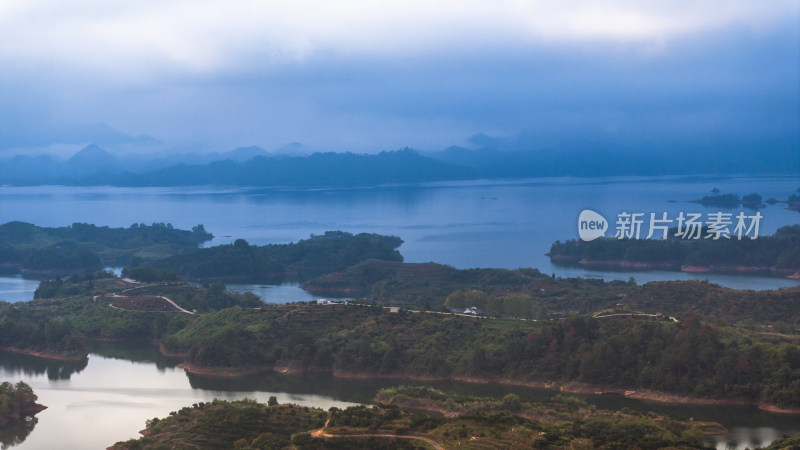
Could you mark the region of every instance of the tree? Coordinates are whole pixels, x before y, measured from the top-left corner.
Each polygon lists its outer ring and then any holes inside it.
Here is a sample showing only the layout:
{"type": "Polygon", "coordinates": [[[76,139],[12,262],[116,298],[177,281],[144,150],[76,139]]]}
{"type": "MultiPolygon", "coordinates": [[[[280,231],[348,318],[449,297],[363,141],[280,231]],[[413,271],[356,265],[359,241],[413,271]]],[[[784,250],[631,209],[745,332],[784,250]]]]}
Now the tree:
{"type": "Polygon", "coordinates": [[[277,396],[270,396],[267,403],[270,407],[278,405],[278,401],[276,397],[277,396]]]}
{"type": "Polygon", "coordinates": [[[517,411],[521,409],[522,405],[519,397],[513,393],[509,393],[503,397],[502,402],[503,407],[511,411],[517,411]]]}

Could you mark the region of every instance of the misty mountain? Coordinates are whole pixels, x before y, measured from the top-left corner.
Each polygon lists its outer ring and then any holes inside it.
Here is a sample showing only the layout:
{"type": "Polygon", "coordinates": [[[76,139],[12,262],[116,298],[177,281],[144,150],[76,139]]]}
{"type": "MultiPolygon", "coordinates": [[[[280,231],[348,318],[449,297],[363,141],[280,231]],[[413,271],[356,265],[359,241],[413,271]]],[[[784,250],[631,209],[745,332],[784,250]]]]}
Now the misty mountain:
{"type": "Polygon", "coordinates": [[[94,123],[90,124],[73,124],[67,125],[49,124],[45,126],[30,125],[22,127],[7,126],[0,131],[0,149],[35,147],[46,147],[53,144],[80,144],[88,142],[92,142],[100,146],[135,146],[139,147],[163,145],[162,141],[147,135],[140,135],[134,136],[120,131],[104,123],[94,123]]]}
{"type": "Polygon", "coordinates": [[[196,152],[184,152],[168,154],[162,153],[155,155],[144,155],[130,154],[120,158],[124,160],[129,171],[136,173],[147,173],[173,166],[184,164],[189,165],[208,164],[212,162],[219,161],[229,160],[237,162],[244,162],[257,156],[269,156],[268,152],[262,148],[257,146],[251,146],[247,147],[239,147],[233,150],[226,152],[212,152],[208,153],[196,152]]]}
{"type": "Polygon", "coordinates": [[[0,182],[7,184],[71,184],[88,175],[95,174],[102,174],[106,176],[125,172],[125,164],[97,145],[90,144],[66,160],[62,162],[50,156],[44,155],[31,156],[25,155],[17,155],[11,158],[0,160],[0,182]]]}
{"type": "MultiPolygon", "coordinates": [[[[348,153],[317,153],[307,156],[288,156],[284,155],[268,156],[260,155],[241,163],[229,159],[194,165],[182,164],[143,174],[126,176],[117,180],[119,184],[140,186],[224,185],[265,186],[357,186],[476,178],[475,170],[434,160],[409,149],[397,151],[384,152],[374,155],[367,155],[348,153]]],[[[92,184],[102,182],[101,178],[93,178],[92,184]]]]}
{"type": "Polygon", "coordinates": [[[7,184],[30,184],[37,181],[54,179],[62,175],[62,168],[61,163],[46,155],[31,156],[27,155],[17,155],[9,159],[0,160],[0,183],[7,184]]]}
{"type": "Polygon", "coordinates": [[[565,176],[591,177],[606,176],[639,176],[712,174],[716,175],[761,173],[794,174],[800,173],[800,147],[799,143],[780,140],[717,139],[710,142],[666,139],[641,142],[634,146],[624,140],[605,136],[574,136],[556,139],[546,137],[541,139],[523,135],[499,139],[480,134],[469,139],[474,148],[452,146],[440,152],[427,154],[432,158],[448,164],[457,164],[473,168],[480,178],[503,178],[565,176]]]}
{"type": "Polygon", "coordinates": [[[88,174],[102,173],[111,174],[122,172],[123,168],[122,163],[106,151],[95,144],[91,144],[81,150],[72,156],[63,163],[62,168],[66,175],[76,179],[88,174]]]}
{"type": "MultiPolygon", "coordinates": [[[[800,174],[800,153],[793,142],[751,142],[741,139],[710,143],[661,140],[648,143],[645,150],[604,136],[574,136],[556,139],[540,139],[522,135],[506,138],[495,138],[485,135],[476,135],[470,141],[472,148],[452,146],[442,151],[424,155],[409,149],[367,155],[350,153],[316,153],[304,156],[270,153],[259,147],[241,147],[227,152],[174,154],[160,157],[136,156],[115,157],[97,145],[91,144],[62,163],[48,156],[18,156],[0,161],[0,183],[22,185],[49,184],[145,186],[220,185],[259,186],[359,186],[452,180],[573,176],[580,177],[714,174],[800,174]],[[752,151],[760,146],[765,151],[752,151]]],[[[302,144],[292,143],[285,150],[302,151],[302,144]]]]}

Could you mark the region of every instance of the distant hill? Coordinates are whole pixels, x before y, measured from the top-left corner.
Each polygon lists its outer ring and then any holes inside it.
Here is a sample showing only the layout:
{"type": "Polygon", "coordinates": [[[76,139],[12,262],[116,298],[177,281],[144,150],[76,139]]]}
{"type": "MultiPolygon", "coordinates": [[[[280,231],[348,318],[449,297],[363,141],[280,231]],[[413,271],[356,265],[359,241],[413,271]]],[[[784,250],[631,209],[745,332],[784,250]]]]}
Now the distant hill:
{"type": "Polygon", "coordinates": [[[77,185],[155,186],[227,185],[238,186],[366,186],[454,180],[550,177],[654,176],[658,175],[792,174],[800,173],[800,159],[796,142],[730,142],[721,152],[719,146],[695,142],[656,141],[634,146],[625,141],[597,135],[542,138],[524,135],[506,138],[495,138],[480,134],[470,138],[469,147],[451,146],[442,151],[423,154],[407,148],[375,154],[336,153],[331,152],[303,155],[303,144],[290,143],[273,153],[256,146],[242,147],[226,152],[199,153],[174,151],[156,156],[131,155],[115,157],[97,145],[89,145],[63,163],[48,156],[21,156],[0,160],[0,184],[23,185],[58,184],[77,185]]]}
{"type": "Polygon", "coordinates": [[[180,164],[144,174],[100,177],[89,180],[91,184],[108,184],[134,186],[232,185],[251,186],[357,186],[476,178],[473,169],[437,161],[408,149],[398,151],[384,152],[374,155],[365,155],[349,153],[316,153],[309,156],[258,156],[241,163],[229,159],[203,164],[180,164]]]}
{"type": "Polygon", "coordinates": [[[573,136],[556,139],[526,136],[498,139],[480,134],[470,139],[471,148],[452,146],[442,151],[427,154],[432,158],[445,163],[461,165],[475,169],[479,178],[497,178],[567,176],[589,177],[630,175],[637,176],[709,174],[748,174],[759,173],[792,174],[800,173],[800,150],[797,143],[777,142],[732,142],[712,145],[699,142],[681,142],[655,141],[634,146],[623,140],[615,140],[606,136],[573,136]]]}
{"type": "Polygon", "coordinates": [[[98,173],[119,173],[123,171],[121,162],[106,151],[95,144],[91,144],[81,150],[65,161],[62,167],[71,176],[77,178],[84,175],[98,173]]]}

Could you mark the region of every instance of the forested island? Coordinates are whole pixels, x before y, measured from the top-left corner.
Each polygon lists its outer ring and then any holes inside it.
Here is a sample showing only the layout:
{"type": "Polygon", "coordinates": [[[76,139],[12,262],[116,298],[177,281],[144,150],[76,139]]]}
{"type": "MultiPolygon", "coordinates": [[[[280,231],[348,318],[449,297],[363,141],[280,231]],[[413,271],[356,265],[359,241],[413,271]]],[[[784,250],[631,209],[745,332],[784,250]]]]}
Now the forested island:
{"type": "Polygon", "coordinates": [[[74,273],[95,271],[105,266],[137,265],[196,249],[200,244],[213,238],[212,234],[206,231],[202,225],[197,225],[191,231],[175,229],[171,224],[155,223],[151,225],[133,224],[127,228],[114,228],[76,222],[70,226],[51,228],[20,222],[10,222],[0,225],[0,269],[27,274],[52,275],[70,275],[74,273]]]}
{"type": "Polygon", "coordinates": [[[328,411],[289,404],[278,404],[274,397],[266,405],[252,400],[200,402],[173,412],[168,417],[148,419],[143,437],[114,444],[113,449],[171,448],[177,445],[215,449],[241,448],[358,449],[490,448],[660,448],[704,448],[703,440],[704,432],[726,432],[719,424],[678,420],[653,414],[623,413],[599,409],[574,397],[560,396],[546,402],[523,402],[512,393],[501,399],[453,396],[425,387],[399,387],[382,390],[375,399],[379,404],[373,407],[355,406],[343,409],[332,407],[328,411]],[[431,416],[418,411],[444,412],[444,417],[431,416]]]}
{"type": "Polygon", "coordinates": [[[794,193],[790,194],[786,200],[780,200],[773,197],[765,200],[759,193],[753,193],[741,196],[737,194],[729,193],[725,194],[721,193],[719,189],[716,188],[712,190],[712,195],[705,196],[700,199],[691,201],[706,206],[711,206],[732,209],[740,206],[753,209],[758,209],[763,208],[768,204],[773,205],[779,203],[787,203],[787,209],[796,211],[800,210],[800,188],[794,193]]]}
{"type": "MultiPolygon", "coordinates": [[[[760,236],[756,239],[683,239],[675,237],[676,229],[670,229],[666,240],[601,238],[587,242],[575,240],[558,241],[552,245],[549,254],[552,261],[567,264],[577,264],[587,267],[624,268],[644,269],[653,268],[692,271],[712,271],[746,273],[768,273],[785,276],[793,276],[800,273],[800,225],[789,225],[778,229],[773,236],[760,236]]],[[[702,234],[706,235],[705,228],[702,234]]]]}
{"type": "Polygon", "coordinates": [[[0,384],[0,429],[23,420],[27,417],[32,416],[46,408],[46,407],[37,403],[38,398],[31,387],[27,384],[21,381],[15,384],[5,381],[0,384]]]}
{"type": "Polygon", "coordinates": [[[134,224],[127,228],[114,228],[77,223],[66,227],[48,228],[20,222],[10,222],[0,226],[0,270],[31,275],[62,276],[85,276],[107,266],[125,266],[125,275],[145,281],[174,281],[180,278],[206,281],[225,280],[274,281],[284,279],[304,280],[346,268],[367,259],[402,261],[401,255],[396,249],[404,242],[398,237],[364,233],[355,235],[340,231],[329,231],[294,243],[257,246],[240,239],[229,245],[222,245],[206,248],[197,247],[214,237],[199,224],[191,230],[176,229],[170,224],[134,224]]]}
{"type": "Polygon", "coordinates": [[[698,200],[692,201],[706,206],[716,206],[726,208],[734,208],[742,206],[754,209],[761,208],[765,206],[762,201],[762,196],[757,193],[752,193],[747,195],[741,196],[737,194],[721,194],[715,188],[714,195],[706,196],[698,200]]]}
{"type": "Polygon", "coordinates": [[[303,280],[344,269],[367,259],[378,259],[392,261],[403,261],[401,254],[396,250],[403,242],[400,238],[367,233],[353,234],[340,231],[328,231],[321,235],[313,235],[308,239],[301,240],[296,243],[267,245],[263,246],[249,245],[244,239],[238,239],[232,244],[200,249],[192,253],[174,256],[152,263],[156,268],[175,272],[181,276],[189,279],[212,280],[278,280],[286,278],[303,280]]]}

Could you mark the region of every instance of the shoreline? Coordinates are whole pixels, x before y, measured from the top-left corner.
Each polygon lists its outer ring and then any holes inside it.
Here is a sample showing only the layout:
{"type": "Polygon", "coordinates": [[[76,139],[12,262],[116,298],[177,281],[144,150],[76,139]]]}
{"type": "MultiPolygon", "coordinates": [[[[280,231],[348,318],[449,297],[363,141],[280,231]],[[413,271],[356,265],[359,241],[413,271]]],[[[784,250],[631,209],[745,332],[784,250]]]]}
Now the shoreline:
{"type": "Polygon", "coordinates": [[[81,356],[67,356],[62,354],[39,351],[28,349],[23,349],[11,346],[4,347],[0,347],[0,351],[31,356],[46,359],[70,362],[80,362],[88,357],[88,353],[81,356]]]}
{"type": "MultiPolygon", "coordinates": [[[[588,385],[577,382],[545,381],[537,380],[518,380],[503,378],[494,378],[459,376],[424,376],[392,373],[388,374],[375,374],[351,372],[343,372],[325,368],[312,368],[300,369],[287,366],[266,366],[246,368],[219,368],[196,365],[185,361],[177,365],[189,374],[229,378],[241,377],[269,371],[273,371],[286,375],[313,374],[328,374],[339,379],[390,379],[419,382],[452,381],[476,384],[496,384],[549,390],[571,394],[588,395],[617,395],[638,400],[669,404],[678,404],[712,406],[752,406],[768,413],[800,415],[800,408],[784,408],[777,405],[744,400],[733,400],[695,397],[689,395],[644,389],[588,385]]],[[[0,347],[0,351],[26,355],[46,359],[68,362],[78,362],[88,357],[88,354],[80,357],[69,357],[63,355],[13,347],[0,347]]],[[[162,355],[170,357],[185,357],[185,354],[172,353],[166,352],[161,342],[152,342],[162,355]]]]}
{"type": "Polygon", "coordinates": [[[714,265],[688,265],[675,262],[664,261],[660,262],[643,262],[619,260],[589,260],[579,256],[547,253],[552,262],[569,264],[584,268],[597,270],[604,269],[640,270],[644,271],[651,270],[664,270],[674,272],[697,273],[711,273],[745,275],[766,276],[780,278],[800,279],[800,268],[779,268],[772,266],[714,265]]]}
{"type": "Polygon", "coordinates": [[[284,366],[268,366],[246,369],[227,369],[198,366],[188,363],[183,363],[178,366],[192,374],[209,376],[232,377],[244,376],[267,371],[273,371],[286,375],[322,373],[341,379],[392,379],[422,382],[451,381],[478,384],[489,384],[494,383],[509,386],[525,387],[550,390],[569,394],[590,395],[617,395],[638,400],[669,404],[678,404],[712,406],[752,406],[767,412],[781,414],[800,414],[800,408],[784,408],[774,405],[750,401],[694,397],[689,395],[644,389],[586,385],[581,383],[552,381],[529,381],[498,378],[490,378],[459,376],[444,376],[440,377],[397,374],[378,374],[341,372],[331,369],[307,369],[303,370],[284,366]]]}

